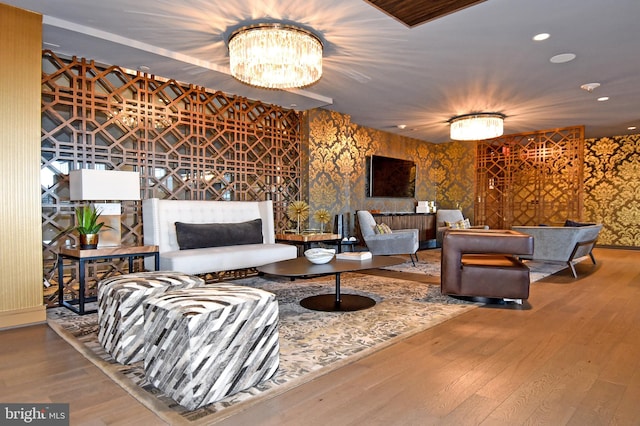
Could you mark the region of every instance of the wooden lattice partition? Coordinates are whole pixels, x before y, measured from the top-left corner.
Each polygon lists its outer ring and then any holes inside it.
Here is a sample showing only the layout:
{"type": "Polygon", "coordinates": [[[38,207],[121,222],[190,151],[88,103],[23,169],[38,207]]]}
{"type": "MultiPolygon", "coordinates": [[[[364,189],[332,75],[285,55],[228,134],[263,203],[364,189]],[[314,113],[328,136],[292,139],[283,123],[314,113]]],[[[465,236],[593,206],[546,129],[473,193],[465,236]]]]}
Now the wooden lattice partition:
{"type": "MultiPolygon", "coordinates": [[[[45,277],[56,286],[55,262],[57,245],[75,241],[75,236],[61,233],[73,223],[73,209],[77,203],[69,201],[68,170],[83,168],[115,170],[133,170],[141,173],[142,198],[205,200],[274,200],[275,229],[281,230],[289,227],[285,212],[287,202],[301,198],[300,114],[294,111],[170,80],[165,80],[139,72],[130,72],[117,66],[103,67],[84,59],[63,59],[48,51],[44,51],[42,67],[42,147],[41,151],[43,252],[45,277]]],[[[123,202],[122,229],[122,243],[137,244],[142,243],[141,207],[139,202],[123,202]]],[[[90,271],[89,276],[99,277],[122,269],[122,265],[112,264],[100,271],[90,271]]],[[[55,302],[54,294],[48,302],[55,302]]]]}
{"type": "Polygon", "coordinates": [[[477,223],[489,225],[493,229],[508,229],[513,225],[559,224],[567,219],[582,220],[583,199],[584,130],[582,126],[513,135],[477,142],[476,194],[475,218],[477,223]]]}

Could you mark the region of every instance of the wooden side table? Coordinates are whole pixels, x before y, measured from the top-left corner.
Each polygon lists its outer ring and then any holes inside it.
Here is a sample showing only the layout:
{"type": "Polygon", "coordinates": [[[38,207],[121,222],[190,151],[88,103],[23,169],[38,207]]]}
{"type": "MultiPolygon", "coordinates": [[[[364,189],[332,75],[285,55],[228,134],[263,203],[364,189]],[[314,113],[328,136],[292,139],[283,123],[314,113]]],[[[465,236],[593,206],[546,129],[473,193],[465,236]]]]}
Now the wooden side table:
{"type": "Polygon", "coordinates": [[[84,250],[74,247],[61,247],[58,254],[58,277],[59,287],[58,291],[59,305],[67,308],[80,315],[83,315],[96,312],[96,309],[90,310],[85,310],[85,304],[97,300],[97,296],[86,297],[85,292],[85,262],[103,259],[110,259],[127,258],[129,262],[129,271],[131,274],[133,267],[133,259],[137,257],[145,257],[154,256],[155,266],[156,272],[159,268],[159,252],[158,246],[152,245],[144,245],[142,246],[125,246],[107,247],[94,249],[84,250]],[[70,259],[78,262],[78,270],[79,298],[68,301],[64,300],[64,259],[70,259]]]}
{"type": "Polygon", "coordinates": [[[303,251],[308,250],[311,246],[312,243],[328,243],[337,245],[338,249],[338,253],[340,253],[342,249],[342,237],[340,234],[322,233],[317,233],[313,234],[276,234],[275,237],[276,242],[282,242],[294,244],[303,247],[303,251]]]}

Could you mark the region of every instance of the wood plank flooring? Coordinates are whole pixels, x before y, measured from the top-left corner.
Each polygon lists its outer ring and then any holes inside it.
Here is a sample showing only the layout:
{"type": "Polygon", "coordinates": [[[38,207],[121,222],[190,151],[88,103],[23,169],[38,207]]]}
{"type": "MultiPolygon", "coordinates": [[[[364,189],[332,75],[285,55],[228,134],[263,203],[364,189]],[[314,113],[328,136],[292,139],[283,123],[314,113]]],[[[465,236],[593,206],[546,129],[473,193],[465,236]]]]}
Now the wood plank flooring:
{"type": "MultiPolygon", "coordinates": [[[[497,425],[640,425],[640,251],[597,248],[595,252],[598,266],[585,261],[578,265],[579,279],[573,279],[568,269],[532,285],[530,299],[523,307],[489,305],[464,314],[279,396],[263,402],[219,423],[223,425],[497,425]]],[[[155,425],[164,423],[109,379],[44,325],[0,331],[0,402],[70,402],[72,425],[155,425]]],[[[423,278],[385,271],[400,278],[423,278]]]]}

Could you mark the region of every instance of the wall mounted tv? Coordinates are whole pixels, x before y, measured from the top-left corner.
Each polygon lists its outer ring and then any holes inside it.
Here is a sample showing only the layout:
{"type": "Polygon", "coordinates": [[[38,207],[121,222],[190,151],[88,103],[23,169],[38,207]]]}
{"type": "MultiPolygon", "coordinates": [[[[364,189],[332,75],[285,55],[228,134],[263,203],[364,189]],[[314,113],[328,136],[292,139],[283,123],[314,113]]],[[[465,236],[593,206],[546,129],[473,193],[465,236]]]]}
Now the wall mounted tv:
{"type": "Polygon", "coordinates": [[[416,165],[413,161],[374,155],[366,158],[367,163],[366,168],[366,181],[365,188],[367,197],[382,197],[415,198],[416,169],[416,165]]]}

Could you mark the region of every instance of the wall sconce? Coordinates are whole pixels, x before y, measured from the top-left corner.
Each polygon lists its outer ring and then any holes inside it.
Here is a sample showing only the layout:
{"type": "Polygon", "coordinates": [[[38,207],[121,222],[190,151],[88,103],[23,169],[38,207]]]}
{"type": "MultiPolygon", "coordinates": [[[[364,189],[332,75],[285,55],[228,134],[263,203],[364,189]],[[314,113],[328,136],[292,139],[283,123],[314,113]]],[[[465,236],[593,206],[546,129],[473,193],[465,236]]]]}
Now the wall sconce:
{"type": "MultiPolygon", "coordinates": [[[[81,169],[69,171],[70,195],[70,200],[92,201],[111,201],[140,200],[140,176],[138,172],[128,171],[81,169]]],[[[110,227],[100,233],[99,247],[119,246],[121,242],[121,203],[94,203],[101,212],[101,219],[110,227]]]]}

